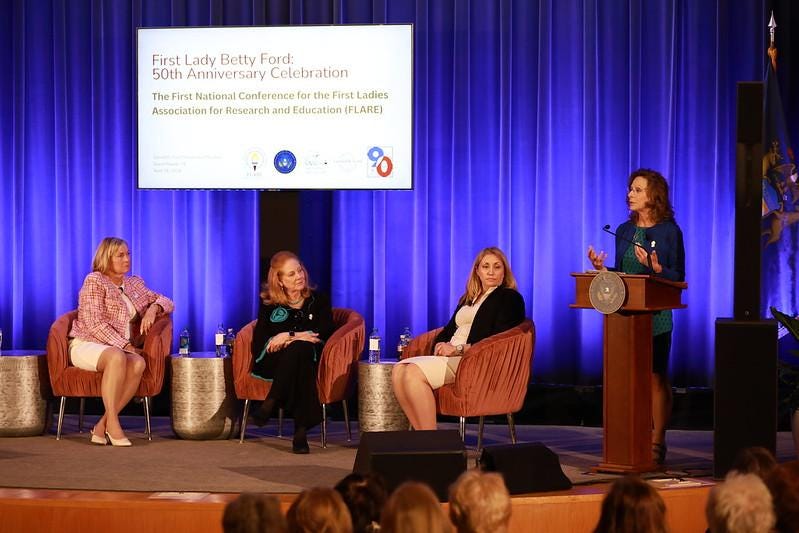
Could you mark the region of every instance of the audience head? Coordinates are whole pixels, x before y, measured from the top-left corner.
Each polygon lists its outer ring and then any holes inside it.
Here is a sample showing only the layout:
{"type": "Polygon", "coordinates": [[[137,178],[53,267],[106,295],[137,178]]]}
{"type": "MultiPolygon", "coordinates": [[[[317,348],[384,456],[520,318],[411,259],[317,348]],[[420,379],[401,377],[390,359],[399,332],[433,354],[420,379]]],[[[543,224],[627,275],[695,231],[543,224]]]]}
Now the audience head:
{"type": "Polygon", "coordinates": [[[279,502],[275,496],[243,493],[237,498],[226,505],[223,516],[222,523],[224,533],[287,533],[287,526],[286,521],[281,511],[279,502]]]}
{"type": "Polygon", "coordinates": [[[663,533],[667,532],[665,517],[665,505],[663,500],[654,488],[637,476],[626,476],[614,481],[602,504],[600,519],[594,533],[663,533]]]}
{"type": "Polygon", "coordinates": [[[270,266],[266,280],[262,283],[260,297],[265,304],[277,304],[284,305],[288,304],[289,299],[284,288],[283,277],[289,275],[293,277],[298,276],[304,277],[304,288],[300,291],[303,298],[309,297],[314,286],[304,265],[300,260],[298,256],[292,252],[283,250],[276,253],[270,258],[270,266]]]}
{"type": "Polygon", "coordinates": [[[512,509],[510,496],[501,475],[497,473],[488,473],[473,469],[463,473],[449,489],[449,516],[458,533],[504,533],[508,530],[512,509]]]}
{"type": "Polygon", "coordinates": [[[742,450],[737,454],[732,467],[733,470],[739,473],[749,473],[754,474],[765,480],[777,465],[777,463],[772,453],[764,447],[750,447],[742,450]]]}
{"type": "Polygon", "coordinates": [[[121,238],[111,237],[105,237],[99,244],[95,252],[92,264],[92,271],[99,272],[104,274],[108,273],[112,266],[112,259],[117,252],[122,248],[129,249],[127,242],[121,238]]]}
{"type": "Polygon", "coordinates": [[[794,533],[799,531],[799,460],[778,465],[767,478],[767,485],[772,495],[776,517],[776,531],[794,533]]]}
{"type": "Polygon", "coordinates": [[[481,266],[485,263],[493,264],[497,262],[501,263],[503,276],[498,286],[517,289],[517,283],[513,274],[506,256],[498,247],[488,247],[480,251],[475,258],[469,277],[466,284],[466,291],[461,299],[461,303],[467,302],[470,303],[483,293],[483,284],[481,278],[481,266]]]}
{"type": "MultiPolygon", "coordinates": [[[[668,184],[663,175],[656,171],[651,169],[642,168],[633,171],[628,178],[628,190],[632,185],[634,180],[638,177],[645,179],[647,183],[646,191],[648,198],[648,207],[655,222],[660,222],[674,219],[674,211],[669,199],[669,189],[668,184]]],[[[630,218],[633,223],[638,221],[639,213],[635,211],[631,211],[630,218]]]]}
{"type": "Polygon", "coordinates": [[[342,497],[351,515],[354,533],[366,533],[379,531],[380,515],[388,496],[383,480],[379,475],[371,473],[363,474],[353,473],[342,479],[335,487],[342,497]]]}
{"type": "Polygon", "coordinates": [[[329,488],[313,488],[302,492],[292,504],[287,513],[288,528],[291,533],[352,533],[352,521],[348,510],[342,498],[338,492],[329,488]]]}
{"type": "Polygon", "coordinates": [[[415,482],[405,482],[395,489],[387,501],[381,517],[381,533],[415,533],[419,532],[436,533],[448,533],[452,530],[451,525],[445,515],[437,498],[431,489],[426,484],[415,482]]]}
{"type": "Polygon", "coordinates": [[[756,473],[741,473],[732,471],[723,482],[713,487],[710,493],[706,508],[706,515],[711,533],[769,533],[775,525],[775,518],[772,501],[772,497],[762,479],[756,473]]]}

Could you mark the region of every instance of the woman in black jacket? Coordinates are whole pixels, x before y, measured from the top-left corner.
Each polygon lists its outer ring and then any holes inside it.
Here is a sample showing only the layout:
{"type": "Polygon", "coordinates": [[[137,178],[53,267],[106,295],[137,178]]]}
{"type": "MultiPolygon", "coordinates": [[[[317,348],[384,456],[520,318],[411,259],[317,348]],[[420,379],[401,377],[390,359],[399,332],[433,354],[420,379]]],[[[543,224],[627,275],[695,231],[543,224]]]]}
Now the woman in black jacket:
{"type": "Polygon", "coordinates": [[[310,453],[306,435],[307,430],[321,422],[322,414],[316,387],[317,367],[324,343],[334,331],[331,303],[327,296],[314,290],[303,265],[295,254],[281,250],[270,259],[270,269],[261,293],[262,302],[254,331],[251,349],[254,360],[252,376],[273,382],[268,395],[261,407],[251,416],[256,424],[263,426],[276,408],[283,408],[292,414],[295,425],[293,445],[293,453],[310,453]]]}
{"type": "Polygon", "coordinates": [[[418,430],[436,429],[436,408],[434,390],[453,382],[462,356],[467,353],[473,344],[485,338],[512,328],[522,323],[525,317],[524,298],[516,291],[516,282],[504,253],[495,246],[482,250],[475,259],[465,290],[451,319],[435,339],[433,355],[414,357],[400,361],[394,368],[392,378],[395,395],[412,426],[418,430]]]}

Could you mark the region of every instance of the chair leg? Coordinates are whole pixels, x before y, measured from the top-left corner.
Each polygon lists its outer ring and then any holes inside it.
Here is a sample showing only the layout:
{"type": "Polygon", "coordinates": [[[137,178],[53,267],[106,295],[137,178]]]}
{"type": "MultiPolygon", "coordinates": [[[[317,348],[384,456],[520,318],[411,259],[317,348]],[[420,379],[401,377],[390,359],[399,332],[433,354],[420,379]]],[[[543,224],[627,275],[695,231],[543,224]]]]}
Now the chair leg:
{"type": "Polygon", "coordinates": [[[152,436],[150,414],[150,398],[146,396],[143,397],[143,402],[145,418],[146,433],[147,435],[148,441],[152,441],[152,436]]]}
{"type": "Polygon", "coordinates": [[[241,421],[240,438],[240,444],[243,443],[245,432],[245,430],[248,418],[249,411],[250,401],[249,399],[245,399],[243,413],[241,421]]]}
{"type": "Polygon", "coordinates": [[[278,437],[282,439],[283,433],[283,420],[284,412],[283,408],[280,408],[278,414],[278,437]]]}
{"type": "Polygon", "coordinates": [[[321,433],[321,447],[326,449],[327,418],[326,414],[326,410],[327,404],[321,404],[322,410],[321,433]]]}
{"type": "Polygon", "coordinates": [[[477,443],[477,447],[478,455],[482,449],[482,441],[484,426],[484,416],[480,416],[479,418],[478,435],[477,443]]]}
{"type": "Polygon", "coordinates": [[[85,409],[85,398],[81,397],[80,400],[79,414],[79,418],[78,425],[79,433],[82,433],[83,431],[84,407],[85,409]]]}
{"type": "Polygon", "coordinates": [[[348,408],[347,401],[346,399],[342,401],[345,421],[347,432],[347,440],[348,442],[352,440],[351,433],[350,421],[348,413],[348,408]]]}
{"type": "Polygon", "coordinates": [[[515,425],[512,413],[508,413],[507,416],[508,423],[511,439],[512,444],[516,444],[516,436],[515,425]]]}
{"type": "Polygon", "coordinates": [[[465,418],[466,417],[462,416],[459,419],[459,433],[461,437],[463,442],[465,442],[465,418]]]}
{"type": "Polygon", "coordinates": [[[61,396],[59,411],[57,426],[57,440],[60,440],[61,436],[62,427],[65,408],[66,396],[61,396]]]}

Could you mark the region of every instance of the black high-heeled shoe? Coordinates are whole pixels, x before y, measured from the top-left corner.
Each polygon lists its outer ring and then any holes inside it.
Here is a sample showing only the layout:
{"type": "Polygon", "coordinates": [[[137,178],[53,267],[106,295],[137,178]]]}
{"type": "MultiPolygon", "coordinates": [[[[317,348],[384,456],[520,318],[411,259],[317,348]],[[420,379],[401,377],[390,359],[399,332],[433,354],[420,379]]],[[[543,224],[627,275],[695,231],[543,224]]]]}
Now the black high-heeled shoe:
{"type": "Polygon", "coordinates": [[[297,427],[295,431],[292,444],[292,452],[296,454],[309,454],[310,450],[309,445],[307,440],[306,429],[303,427],[297,427]]]}
{"type": "Polygon", "coordinates": [[[300,441],[294,439],[292,443],[292,452],[295,454],[310,454],[310,448],[306,438],[304,438],[300,441]]]}

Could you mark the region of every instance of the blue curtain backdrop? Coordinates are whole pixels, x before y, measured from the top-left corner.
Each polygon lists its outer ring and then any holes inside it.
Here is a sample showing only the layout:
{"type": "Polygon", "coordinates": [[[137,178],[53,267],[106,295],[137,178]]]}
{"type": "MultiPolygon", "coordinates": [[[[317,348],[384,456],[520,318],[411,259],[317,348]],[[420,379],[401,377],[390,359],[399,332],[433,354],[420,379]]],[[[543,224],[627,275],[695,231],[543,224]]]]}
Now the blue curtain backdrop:
{"type": "Polygon", "coordinates": [[[533,380],[595,384],[601,375],[601,319],[593,312],[570,310],[574,284],[568,273],[586,268],[585,249],[589,243],[612,252],[613,241],[600,228],[624,220],[626,178],[631,169],[643,166],[661,170],[670,182],[678,221],[685,232],[688,276],[687,310],[676,312],[672,369],[677,385],[707,385],[712,377],[714,318],[731,314],[734,167],[735,81],[761,79],[765,63],[765,2],[634,0],[610,3],[599,0],[397,0],[301,1],[174,0],[29,2],[6,0],[0,4],[0,221],[0,321],[9,347],[43,347],[50,322],[72,307],[98,241],[107,234],[128,238],[134,253],[133,271],[176,301],[175,328],[187,325],[194,334],[193,349],[210,348],[212,331],[220,319],[238,328],[256,315],[258,272],[258,192],[138,191],[135,187],[135,26],[415,23],[414,191],[302,193],[301,250],[313,274],[332,294],[334,305],[355,308],[393,344],[405,324],[418,333],[443,323],[450,315],[477,250],[499,244],[508,254],[537,332],[533,380]]]}

